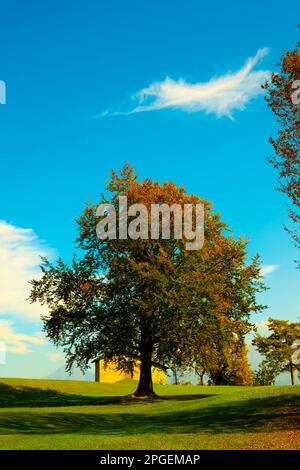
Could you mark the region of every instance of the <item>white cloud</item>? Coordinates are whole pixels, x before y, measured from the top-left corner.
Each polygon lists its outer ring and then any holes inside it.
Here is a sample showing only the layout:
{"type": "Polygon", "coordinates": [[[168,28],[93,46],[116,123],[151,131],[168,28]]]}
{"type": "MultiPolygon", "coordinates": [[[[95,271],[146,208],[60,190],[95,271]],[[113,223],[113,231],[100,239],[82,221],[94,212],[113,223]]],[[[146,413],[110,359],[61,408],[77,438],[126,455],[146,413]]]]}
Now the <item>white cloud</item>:
{"type": "Polygon", "coordinates": [[[261,267],[260,271],[262,276],[264,276],[273,272],[279,269],[279,265],[275,264],[271,264],[273,265],[265,265],[261,267]]]}
{"type": "Polygon", "coordinates": [[[132,114],[147,111],[159,110],[168,108],[173,109],[179,109],[186,112],[203,112],[207,114],[214,114],[219,117],[226,116],[232,119],[232,113],[236,110],[243,110],[249,101],[263,92],[261,86],[267,79],[270,75],[270,71],[264,70],[252,71],[255,66],[268,52],[268,48],[263,48],[258,50],[255,56],[248,59],[243,67],[236,72],[229,72],[219,77],[214,77],[207,82],[189,83],[182,79],[176,81],[168,77],[164,81],[152,83],[149,87],[143,89],[138,92],[134,96],[140,103],[129,112],[116,112],[112,113],[105,111],[101,116],[124,114],[132,114]]]}
{"type": "Polygon", "coordinates": [[[52,352],[47,354],[47,357],[50,361],[55,362],[61,361],[63,358],[62,354],[59,352],[52,352]]]}
{"type": "Polygon", "coordinates": [[[255,323],[255,327],[257,328],[260,333],[264,333],[264,334],[269,331],[268,328],[269,322],[268,324],[268,319],[266,319],[255,323]]]}
{"type": "Polygon", "coordinates": [[[12,352],[18,354],[23,354],[31,352],[30,345],[39,345],[44,344],[44,340],[43,340],[37,336],[25,335],[26,334],[17,333],[14,331],[12,322],[8,320],[0,320],[0,338],[4,343],[6,347],[6,351],[12,352]]]}
{"type": "Polygon", "coordinates": [[[40,271],[39,266],[41,262],[40,256],[51,256],[51,251],[42,244],[35,234],[32,229],[19,228],[4,221],[0,221],[0,315],[17,315],[25,319],[34,321],[40,318],[41,313],[45,313],[45,308],[37,304],[30,304],[28,300],[30,290],[29,279],[40,277],[40,271]]]}

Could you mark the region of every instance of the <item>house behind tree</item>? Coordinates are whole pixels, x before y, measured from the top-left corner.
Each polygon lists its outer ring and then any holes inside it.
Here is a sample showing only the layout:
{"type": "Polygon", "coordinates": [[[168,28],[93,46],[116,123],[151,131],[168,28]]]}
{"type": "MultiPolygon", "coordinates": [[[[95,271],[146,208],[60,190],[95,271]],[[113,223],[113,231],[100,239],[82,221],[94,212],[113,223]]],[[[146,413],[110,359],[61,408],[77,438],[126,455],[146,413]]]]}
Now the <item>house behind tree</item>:
{"type": "MultiPolygon", "coordinates": [[[[113,361],[105,363],[104,359],[98,359],[94,361],[95,367],[95,382],[100,382],[113,383],[124,380],[139,380],[140,371],[139,362],[140,361],[136,361],[137,363],[132,372],[126,372],[117,369],[116,365],[113,361]]],[[[167,382],[167,376],[166,372],[158,367],[152,366],[152,378],[154,384],[158,384],[165,385],[167,382]]]]}

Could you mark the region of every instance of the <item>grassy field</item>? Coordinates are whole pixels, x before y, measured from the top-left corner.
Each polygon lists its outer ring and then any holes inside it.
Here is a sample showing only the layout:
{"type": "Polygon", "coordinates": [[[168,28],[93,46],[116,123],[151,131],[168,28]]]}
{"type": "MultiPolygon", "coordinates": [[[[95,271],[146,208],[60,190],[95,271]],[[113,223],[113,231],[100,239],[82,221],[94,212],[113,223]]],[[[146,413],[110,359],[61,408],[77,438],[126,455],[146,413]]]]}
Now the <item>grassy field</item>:
{"type": "Polygon", "coordinates": [[[158,400],[146,401],[129,399],[124,396],[134,391],[136,382],[123,382],[115,384],[99,384],[91,382],[14,379],[4,379],[0,378],[0,449],[300,449],[300,386],[262,387],[253,388],[239,387],[218,387],[173,385],[157,386],[155,391],[162,397],[158,400]]]}

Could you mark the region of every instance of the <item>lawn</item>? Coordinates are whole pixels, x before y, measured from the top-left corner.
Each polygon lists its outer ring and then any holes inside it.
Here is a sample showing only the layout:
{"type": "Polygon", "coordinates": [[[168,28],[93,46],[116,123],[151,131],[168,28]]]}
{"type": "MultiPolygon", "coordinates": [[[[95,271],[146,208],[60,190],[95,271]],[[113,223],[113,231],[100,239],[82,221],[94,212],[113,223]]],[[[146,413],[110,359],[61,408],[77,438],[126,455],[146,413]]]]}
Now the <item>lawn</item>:
{"type": "Polygon", "coordinates": [[[0,449],[300,449],[300,386],[262,387],[253,388],[174,385],[156,386],[156,391],[161,398],[153,401],[145,401],[126,398],[137,387],[135,382],[122,382],[114,384],[99,384],[91,382],[21,379],[4,379],[0,378],[0,449]]]}

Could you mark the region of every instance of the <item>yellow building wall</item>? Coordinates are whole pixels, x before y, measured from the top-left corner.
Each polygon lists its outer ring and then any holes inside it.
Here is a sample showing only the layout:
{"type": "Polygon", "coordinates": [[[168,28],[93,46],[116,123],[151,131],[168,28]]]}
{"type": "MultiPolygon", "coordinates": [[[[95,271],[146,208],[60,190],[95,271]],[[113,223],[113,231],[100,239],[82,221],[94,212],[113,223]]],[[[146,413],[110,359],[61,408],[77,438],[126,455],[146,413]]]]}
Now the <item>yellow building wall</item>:
{"type": "MultiPolygon", "coordinates": [[[[104,360],[99,360],[99,382],[114,383],[123,380],[139,380],[140,370],[137,360],[137,365],[134,369],[133,377],[132,375],[116,369],[115,363],[107,363],[105,366],[104,360]]],[[[156,367],[152,367],[152,378],[154,384],[166,384],[167,380],[166,373],[162,370],[156,367]]]]}

